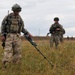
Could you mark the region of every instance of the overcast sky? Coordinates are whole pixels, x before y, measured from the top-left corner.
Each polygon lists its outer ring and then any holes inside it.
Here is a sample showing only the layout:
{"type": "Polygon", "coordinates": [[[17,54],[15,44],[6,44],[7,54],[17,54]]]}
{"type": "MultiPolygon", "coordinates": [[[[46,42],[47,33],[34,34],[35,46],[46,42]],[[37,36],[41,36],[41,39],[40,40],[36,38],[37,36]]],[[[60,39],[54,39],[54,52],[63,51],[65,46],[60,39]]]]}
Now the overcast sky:
{"type": "Polygon", "coordinates": [[[55,17],[59,17],[60,20],[59,23],[62,24],[63,28],[65,28],[66,32],[67,33],[63,36],[75,36],[75,0],[0,0],[0,23],[1,23],[4,17],[8,14],[8,9],[10,14],[12,12],[11,10],[11,6],[12,8],[13,4],[17,3],[18,4],[22,7],[22,12],[21,10],[20,14],[24,21],[25,27],[33,36],[45,36],[49,31],[49,29],[51,25],[52,24],[54,23],[53,18],[55,17]]]}

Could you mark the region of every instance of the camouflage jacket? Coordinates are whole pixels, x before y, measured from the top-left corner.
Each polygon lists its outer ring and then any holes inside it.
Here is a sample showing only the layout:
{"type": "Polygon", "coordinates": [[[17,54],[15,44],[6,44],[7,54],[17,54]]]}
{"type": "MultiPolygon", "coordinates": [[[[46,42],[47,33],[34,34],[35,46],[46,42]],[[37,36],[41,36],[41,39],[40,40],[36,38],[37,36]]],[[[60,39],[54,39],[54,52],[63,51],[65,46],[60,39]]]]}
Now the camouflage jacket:
{"type": "Polygon", "coordinates": [[[13,13],[8,14],[10,15],[5,16],[5,17],[2,22],[1,29],[1,34],[10,33],[19,33],[23,32],[25,34],[29,33],[28,32],[24,27],[24,23],[21,17],[19,16],[21,15],[19,15],[15,17],[13,13]]]}
{"type": "Polygon", "coordinates": [[[52,24],[49,30],[51,34],[65,34],[65,31],[61,24],[57,23],[53,23],[55,24],[52,24]],[[59,30],[58,31],[58,29],[59,29],[59,30]]]}

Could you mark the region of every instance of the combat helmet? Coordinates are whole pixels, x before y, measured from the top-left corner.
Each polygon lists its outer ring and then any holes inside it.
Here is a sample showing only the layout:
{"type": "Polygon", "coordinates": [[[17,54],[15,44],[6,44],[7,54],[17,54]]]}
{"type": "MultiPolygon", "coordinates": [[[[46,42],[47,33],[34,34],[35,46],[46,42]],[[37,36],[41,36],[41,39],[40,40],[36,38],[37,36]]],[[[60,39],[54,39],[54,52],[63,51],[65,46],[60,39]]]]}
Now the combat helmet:
{"type": "Polygon", "coordinates": [[[59,21],[59,19],[60,18],[56,17],[55,16],[54,21],[59,21]]]}
{"type": "Polygon", "coordinates": [[[15,4],[12,6],[12,11],[16,11],[20,12],[22,8],[19,6],[21,5],[15,4]]]}

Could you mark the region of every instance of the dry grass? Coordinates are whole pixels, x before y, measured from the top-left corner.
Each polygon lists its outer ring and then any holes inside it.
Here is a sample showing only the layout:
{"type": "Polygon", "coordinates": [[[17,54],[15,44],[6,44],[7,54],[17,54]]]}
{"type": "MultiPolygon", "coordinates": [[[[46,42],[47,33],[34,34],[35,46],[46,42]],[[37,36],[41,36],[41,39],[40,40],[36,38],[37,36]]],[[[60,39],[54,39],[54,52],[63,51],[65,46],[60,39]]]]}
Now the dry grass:
{"type": "MultiPolygon", "coordinates": [[[[53,48],[51,49],[49,45],[49,42],[47,41],[36,41],[36,42],[38,45],[39,50],[44,54],[44,57],[45,55],[47,59],[54,64],[54,65],[53,69],[52,67],[41,55],[28,41],[23,41],[22,44],[22,59],[21,64],[15,65],[11,63],[9,64],[8,65],[7,69],[5,70],[0,69],[0,75],[75,75],[75,41],[64,41],[64,43],[60,44],[58,49],[53,48]]],[[[2,54],[4,50],[3,50],[1,46],[0,47],[0,60],[1,62],[2,56],[2,54]]],[[[1,63],[0,61],[0,68],[2,66],[1,63]]]]}

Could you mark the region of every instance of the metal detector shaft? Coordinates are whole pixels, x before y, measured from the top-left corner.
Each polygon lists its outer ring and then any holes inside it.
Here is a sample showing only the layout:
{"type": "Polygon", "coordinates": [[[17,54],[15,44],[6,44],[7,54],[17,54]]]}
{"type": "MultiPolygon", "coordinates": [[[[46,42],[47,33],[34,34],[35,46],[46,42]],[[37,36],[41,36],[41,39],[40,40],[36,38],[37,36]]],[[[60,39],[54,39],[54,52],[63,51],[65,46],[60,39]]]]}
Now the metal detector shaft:
{"type": "Polygon", "coordinates": [[[48,60],[37,47],[37,44],[32,40],[33,39],[28,36],[29,35],[24,35],[25,38],[33,45],[36,49],[44,58],[45,59],[47,60],[49,64],[53,67],[54,66],[53,63],[48,60]]]}
{"type": "Polygon", "coordinates": [[[52,62],[49,61],[40,51],[36,46],[34,46],[39,53],[45,58],[43,59],[46,59],[51,66],[54,66],[52,62]]]}

